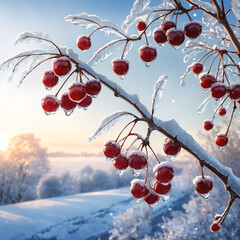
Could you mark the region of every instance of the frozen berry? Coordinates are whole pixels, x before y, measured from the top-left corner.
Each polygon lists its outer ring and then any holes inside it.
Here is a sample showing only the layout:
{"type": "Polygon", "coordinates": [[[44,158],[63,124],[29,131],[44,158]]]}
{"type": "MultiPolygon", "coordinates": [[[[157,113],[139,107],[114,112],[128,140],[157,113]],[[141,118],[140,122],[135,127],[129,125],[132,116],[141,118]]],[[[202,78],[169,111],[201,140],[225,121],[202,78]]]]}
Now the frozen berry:
{"type": "Polygon", "coordinates": [[[219,224],[214,221],[210,228],[211,231],[214,232],[218,231],[221,227],[220,228],[220,224],[219,224]]]}
{"type": "Polygon", "coordinates": [[[92,80],[88,80],[85,85],[86,91],[87,94],[93,96],[93,97],[98,95],[101,90],[101,84],[99,80],[98,79],[94,79],[92,80]]]}
{"type": "Polygon", "coordinates": [[[138,31],[142,31],[145,30],[146,26],[146,23],[144,21],[140,21],[137,23],[137,27],[138,31]]]}
{"type": "Polygon", "coordinates": [[[61,104],[60,105],[62,109],[66,112],[70,111],[74,109],[75,109],[75,108],[77,104],[78,103],[74,102],[69,98],[68,93],[63,93],[65,94],[62,94],[60,103],[61,101],[61,104]]]}
{"type": "Polygon", "coordinates": [[[42,99],[41,101],[42,107],[47,114],[50,113],[48,114],[56,112],[59,107],[59,101],[55,95],[48,95],[43,98],[42,99]]]}
{"type": "Polygon", "coordinates": [[[203,176],[198,176],[194,178],[193,182],[195,189],[198,192],[196,193],[202,194],[206,194],[210,192],[211,191],[213,187],[213,183],[212,178],[208,176],[204,176],[204,178],[201,177],[203,176]]]}
{"type": "Polygon", "coordinates": [[[218,113],[220,116],[224,116],[226,113],[226,109],[222,107],[218,109],[218,113]]]}
{"type": "Polygon", "coordinates": [[[144,198],[144,200],[147,204],[152,205],[158,202],[160,198],[160,196],[156,194],[153,190],[150,190],[148,195],[144,198]]]}
{"type": "Polygon", "coordinates": [[[161,44],[165,43],[167,41],[167,37],[164,31],[160,28],[156,28],[153,33],[153,37],[156,43],[161,44]]]}
{"type": "Polygon", "coordinates": [[[141,151],[138,150],[136,151],[131,152],[128,156],[129,166],[133,169],[137,169],[135,170],[142,169],[147,165],[147,158],[145,154],[141,151]]]}
{"type": "Polygon", "coordinates": [[[171,28],[173,29],[168,30],[166,34],[167,36],[167,41],[173,46],[179,46],[184,42],[185,38],[184,32],[182,30],[178,29],[171,28]]]}
{"type": "Polygon", "coordinates": [[[212,129],[214,125],[212,121],[210,120],[205,120],[203,123],[204,128],[207,132],[208,131],[212,129]]]}
{"type": "Polygon", "coordinates": [[[197,21],[190,21],[192,22],[185,23],[184,26],[185,35],[190,38],[192,39],[196,39],[202,32],[202,26],[201,22],[197,21]]]}
{"type": "Polygon", "coordinates": [[[228,89],[228,94],[231,99],[236,100],[240,99],[240,84],[236,83],[234,83],[230,85],[228,89]]]}
{"type": "Polygon", "coordinates": [[[157,51],[156,48],[150,45],[145,45],[139,48],[139,53],[140,57],[143,61],[148,63],[151,62],[156,59],[157,55],[157,51]]]}
{"type": "Polygon", "coordinates": [[[159,164],[154,167],[153,172],[155,173],[155,177],[158,182],[163,183],[167,183],[171,181],[173,179],[174,175],[174,170],[171,164],[167,162],[164,162],[159,164]]]}
{"type": "Polygon", "coordinates": [[[129,69],[129,62],[127,60],[123,59],[114,59],[112,62],[112,67],[114,72],[118,75],[123,76],[121,75],[126,75],[129,69]]]}
{"type": "Polygon", "coordinates": [[[83,51],[89,49],[91,46],[91,39],[87,36],[79,36],[79,38],[77,40],[77,44],[78,48],[82,50],[83,51]]]}
{"type": "Polygon", "coordinates": [[[164,21],[161,26],[162,30],[166,33],[169,29],[174,28],[176,28],[176,26],[174,22],[169,20],[165,21],[164,21]]]}
{"type": "Polygon", "coordinates": [[[120,153],[121,152],[121,148],[118,142],[115,142],[114,140],[110,140],[105,143],[103,151],[105,156],[108,158],[113,158],[117,157],[120,153]]]}
{"type": "Polygon", "coordinates": [[[218,83],[214,83],[211,87],[210,93],[213,98],[217,99],[221,98],[226,94],[227,90],[225,84],[217,82],[218,83]]]}
{"type": "Polygon", "coordinates": [[[121,153],[120,155],[115,158],[114,157],[113,164],[115,167],[116,168],[120,170],[126,169],[127,168],[129,164],[128,165],[128,160],[126,156],[125,155],[121,153]]]}
{"type": "Polygon", "coordinates": [[[63,76],[69,73],[72,67],[71,64],[70,60],[66,57],[62,57],[55,59],[52,63],[52,67],[55,74],[59,76],[63,76]]]}
{"type": "Polygon", "coordinates": [[[46,88],[51,88],[53,87],[58,83],[59,79],[57,75],[54,75],[56,74],[52,71],[54,70],[48,70],[44,72],[43,71],[42,80],[42,81],[46,88]]]}
{"type": "Polygon", "coordinates": [[[154,188],[155,192],[161,195],[166,195],[170,193],[171,189],[171,183],[165,184],[163,184],[157,181],[155,181],[154,184],[154,188]]]}
{"type": "Polygon", "coordinates": [[[86,95],[86,97],[76,104],[80,107],[86,108],[90,106],[92,102],[92,97],[88,95],[86,95]]]}
{"type": "Polygon", "coordinates": [[[201,87],[205,89],[210,88],[213,84],[217,82],[216,78],[212,75],[207,73],[202,73],[199,77],[201,87]]]}
{"type": "Polygon", "coordinates": [[[227,145],[228,141],[228,137],[224,134],[221,133],[217,134],[217,136],[215,140],[216,144],[220,147],[222,147],[226,145],[227,145]]]}
{"type": "Polygon", "coordinates": [[[200,63],[196,62],[192,64],[192,72],[196,74],[200,74],[203,70],[203,65],[200,63]]]}
{"type": "Polygon", "coordinates": [[[136,179],[135,179],[131,181],[131,186],[130,190],[132,195],[136,198],[138,198],[136,199],[142,198],[148,195],[149,191],[148,187],[146,185],[144,180],[136,179]]]}
{"type": "Polygon", "coordinates": [[[163,149],[166,154],[169,155],[175,156],[176,155],[180,152],[181,148],[181,146],[180,146],[170,139],[168,138],[166,138],[163,146],[163,149]]]}
{"type": "Polygon", "coordinates": [[[85,98],[86,94],[86,90],[84,84],[83,84],[79,82],[73,82],[68,88],[68,94],[70,99],[75,102],[79,102],[83,99],[85,98]]]}

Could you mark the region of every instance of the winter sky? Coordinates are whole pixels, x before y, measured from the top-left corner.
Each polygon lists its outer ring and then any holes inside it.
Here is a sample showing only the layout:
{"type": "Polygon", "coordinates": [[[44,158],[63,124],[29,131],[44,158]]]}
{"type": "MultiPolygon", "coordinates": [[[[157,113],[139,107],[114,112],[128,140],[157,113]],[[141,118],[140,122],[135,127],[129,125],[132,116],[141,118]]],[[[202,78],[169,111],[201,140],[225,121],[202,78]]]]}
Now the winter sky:
{"type": "MultiPolygon", "coordinates": [[[[87,111],[77,109],[70,117],[66,117],[61,108],[54,116],[46,116],[41,107],[41,98],[48,94],[41,82],[41,76],[43,71],[51,68],[51,62],[49,61],[38,68],[26,78],[20,88],[17,87],[19,79],[15,78],[11,84],[4,79],[4,75],[0,75],[0,110],[1,114],[0,135],[0,149],[3,148],[8,138],[21,133],[33,133],[42,140],[42,144],[51,151],[60,151],[76,153],[84,152],[97,153],[101,151],[103,143],[110,138],[116,138],[118,127],[114,127],[110,132],[100,137],[92,143],[88,143],[87,138],[91,136],[104,116],[120,110],[132,110],[131,106],[118,99],[114,98],[112,93],[104,88],[87,111]]],[[[107,0],[100,1],[96,0],[81,1],[73,0],[47,0],[37,1],[25,0],[21,1],[15,0],[8,1],[0,0],[0,30],[1,34],[0,43],[1,48],[0,63],[21,51],[36,48],[40,45],[13,45],[18,34],[24,31],[39,31],[48,33],[51,39],[58,45],[72,47],[79,55],[82,60],[88,61],[96,50],[109,41],[113,40],[114,36],[107,37],[102,33],[96,33],[92,38],[92,48],[84,53],[77,49],[76,40],[79,35],[86,35],[91,33],[91,29],[84,29],[64,21],[64,16],[84,12],[97,15],[121,25],[133,5],[134,0],[115,1],[107,0]]],[[[202,91],[197,80],[192,73],[187,79],[185,88],[179,87],[179,79],[188,64],[183,64],[181,50],[175,51],[169,45],[161,48],[155,44],[150,35],[149,42],[158,48],[158,59],[152,63],[151,67],[147,68],[138,56],[138,48],[145,44],[144,40],[137,43],[127,57],[130,62],[130,71],[122,82],[111,70],[111,59],[121,56],[119,51],[106,61],[97,65],[94,70],[107,76],[118,83],[129,93],[137,93],[144,104],[150,109],[153,85],[161,74],[167,74],[169,78],[162,102],[156,114],[160,119],[167,120],[175,118],[184,129],[193,134],[202,129],[202,121],[212,116],[209,111],[200,116],[196,112],[198,105],[209,95],[202,91]]],[[[153,141],[156,147],[160,151],[164,138],[154,134],[153,141]]],[[[178,27],[182,28],[184,18],[179,18],[178,27]]],[[[58,88],[55,88],[50,94],[55,94],[58,88]]],[[[136,34],[135,25],[131,31],[136,34]]],[[[157,23],[154,27],[158,27],[157,23]]]]}

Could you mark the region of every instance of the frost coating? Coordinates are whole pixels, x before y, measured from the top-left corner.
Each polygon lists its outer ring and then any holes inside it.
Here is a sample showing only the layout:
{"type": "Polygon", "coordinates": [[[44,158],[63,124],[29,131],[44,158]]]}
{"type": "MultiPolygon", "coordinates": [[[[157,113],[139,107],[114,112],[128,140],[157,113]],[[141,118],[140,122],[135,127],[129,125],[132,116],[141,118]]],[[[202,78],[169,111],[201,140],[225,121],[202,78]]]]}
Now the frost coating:
{"type": "Polygon", "coordinates": [[[14,43],[15,45],[17,44],[24,43],[35,42],[40,43],[44,43],[46,45],[50,45],[52,44],[43,40],[45,39],[49,40],[49,38],[48,34],[40,32],[23,32],[21,33],[20,33],[14,43]]]}
{"type": "Polygon", "coordinates": [[[210,96],[206,98],[200,105],[197,110],[198,115],[199,114],[202,114],[205,110],[209,102],[210,102],[211,96],[210,96]]]}
{"type": "Polygon", "coordinates": [[[203,180],[202,176],[196,176],[193,180],[193,184],[195,185],[199,183],[200,182],[212,181],[213,183],[213,178],[209,176],[204,175],[204,179],[203,180]]]}
{"type": "MultiPolygon", "coordinates": [[[[106,141],[104,145],[106,145],[110,144],[115,145],[119,150],[121,148],[118,142],[117,142],[113,140],[109,140],[107,141],[106,141]]],[[[122,153],[122,155],[123,155],[123,154],[122,153]]]]}
{"type": "Polygon", "coordinates": [[[141,152],[143,151],[138,150],[136,151],[134,151],[129,154],[128,157],[129,158],[133,155],[140,157],[144,157],[146,160],[147,158],[145,154],[146,153],[141,152]]]}
{"type": "Polygon", "coordinates": [[[157,170],[163,167],[166,167],[173,168],[173,165],[169,162],[163,162],[159,164],[157,164],[153,169],[154,174],[156,171],[159,171],[157,170]]]}
{"type": "Polygon", "coordinates": [[[192,21],[184,23],[183,26],[184,29],[185,27],[194,23],[200,25],[202,27],[203,26],[202,22],[196,20],[192,20],[192,21]]]}
{"type": "Polygon", "coordinates": [[[147,187],[145,183],[145,180],[138,179],[134,179],[131,181],[131,185],[136,184],[138,184],[142,186],[143,187],[147,187]]]}

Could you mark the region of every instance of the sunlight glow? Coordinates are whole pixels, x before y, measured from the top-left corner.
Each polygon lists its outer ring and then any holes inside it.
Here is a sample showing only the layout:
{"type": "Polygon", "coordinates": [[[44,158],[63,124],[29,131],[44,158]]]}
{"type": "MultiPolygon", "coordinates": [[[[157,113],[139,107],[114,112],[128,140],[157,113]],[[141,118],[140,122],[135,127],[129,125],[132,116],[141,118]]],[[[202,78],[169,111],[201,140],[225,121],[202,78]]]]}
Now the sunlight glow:
{"type": "Polygon", "coordinates": [[[8,145],[8,138],[4,135],[0,133],[0,150],[2,150],[2,151],[6,149],[8,145]]]}

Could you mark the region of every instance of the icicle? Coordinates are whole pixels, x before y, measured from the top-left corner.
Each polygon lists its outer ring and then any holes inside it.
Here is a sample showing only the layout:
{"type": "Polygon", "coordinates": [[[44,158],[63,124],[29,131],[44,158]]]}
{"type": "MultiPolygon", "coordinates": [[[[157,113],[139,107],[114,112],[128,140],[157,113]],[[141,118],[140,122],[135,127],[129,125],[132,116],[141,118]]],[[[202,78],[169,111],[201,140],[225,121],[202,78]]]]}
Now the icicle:
{"type": "Polygon", "coordinates": [[[210,194],[211,193],[207,193],[205,194],[201,194],[199,195],[205,199],[209,199],[208,198],[210,194]]]}
{"type": "Polygon", "coordinates": [[[136,202],[139,203],[143,200],[144,196],[143,198],[135,198],[136,202]]]}
{"type": "Polygon", "coordinates": [[[166,195],[161,195],[162,200],[165,202],[167,202],[169,199],[170,195],[168,194],[166,195]]]}
{"type": "Polygon", "coordinates": [[[125,171],[125,169],[121,170],[120,169],[116,169],[116,171],[119,177],[121,177],[125,171]]]}
{"type": "Polygon", "coordinates": [[[63,109],[66,115],[66,116],[70,116],[72,113],[74,109],[69,110],[63,109]]]}
{"type": "Polygon", "coordinates": [[[146,67],[150,67],[151,66],[151,62],[144,62],[146,67]]]}
{"type": "Polygon", "coordinates": [[[171,161],[173,161],[176,157],[178,155],[166,155],[168,156],[168,160],[171,161]]]}
{"type": "Polygon", "coordinates": [[[132,169],[132,172],[135,177],[138,177],[142,171],[144,169],[132,169]]]}
{"type": "Polygon", "coordinates": [[[152,210],[157,206],[158,202],[159,201],[156,202],[152,204],[148,204],[149,208],[152,210]]]}

